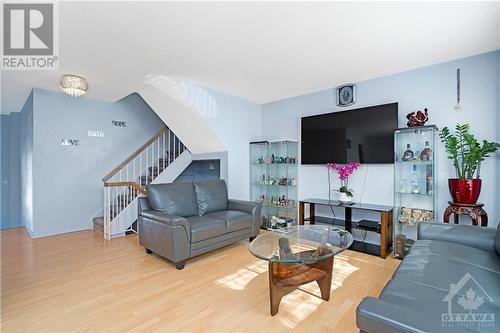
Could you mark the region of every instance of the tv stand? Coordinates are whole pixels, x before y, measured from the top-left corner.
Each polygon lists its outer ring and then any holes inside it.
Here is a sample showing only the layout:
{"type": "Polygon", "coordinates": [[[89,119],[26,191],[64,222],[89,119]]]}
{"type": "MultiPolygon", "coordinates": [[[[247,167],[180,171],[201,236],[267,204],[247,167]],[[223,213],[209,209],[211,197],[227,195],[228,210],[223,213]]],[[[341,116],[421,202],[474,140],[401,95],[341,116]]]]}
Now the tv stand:
{"type": "Polygon", "coordinates": [[[380,235],[380,245],[372,244],[359,241],[354,241],[350,249],[377,255],[385,259],[391,251],[392,241],[392,221],[393,207],[391,206],[361,203],[343,204],[340,201],[311,198],[299,201],[299,224],[302,225],[307,221],[311,224],[319,223],[335,225],[340,227],[344,227],[347,231],[352,232],[352,229],[362,230],[366,232],[374,232],[380,235]],[[315,215],[315,209],[316,205],[321,205],[344,208],[345,214],[345,220],[334,219],[315,215]],[[380,222],[363,220],[356,222],[352,221],[352,209],[357,209],[371,211],[375,211],[380,213],[380,222]],[[309,204],[310,217],[305,219],[305,205],[309,204]]]}

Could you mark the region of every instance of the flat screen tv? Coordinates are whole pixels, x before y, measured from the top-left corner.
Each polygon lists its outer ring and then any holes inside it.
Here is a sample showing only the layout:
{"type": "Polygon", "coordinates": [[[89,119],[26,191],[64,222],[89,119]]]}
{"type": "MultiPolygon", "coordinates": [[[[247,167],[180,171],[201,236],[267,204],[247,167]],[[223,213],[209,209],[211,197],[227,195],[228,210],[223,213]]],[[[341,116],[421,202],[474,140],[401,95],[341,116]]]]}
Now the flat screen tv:
{"type": "Polygon", "coordinates": [[[394,163],[394,131],[398,126],[398,102],[389,104],[380,105],[345,111],[305,117],[301,118],[301,164],[325,164],[330,162],[343,164],[357,161],[363,164],[387,164],[394,163]]]}

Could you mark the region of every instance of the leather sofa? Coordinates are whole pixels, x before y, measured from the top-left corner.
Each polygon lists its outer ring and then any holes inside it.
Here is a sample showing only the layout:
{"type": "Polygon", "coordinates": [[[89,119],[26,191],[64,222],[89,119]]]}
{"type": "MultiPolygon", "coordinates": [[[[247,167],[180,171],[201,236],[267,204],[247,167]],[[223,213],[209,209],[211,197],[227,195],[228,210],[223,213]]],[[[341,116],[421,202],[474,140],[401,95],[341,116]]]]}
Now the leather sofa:
{"type": "Polygon", "coordinates": [[[186,259],[211,251],[247,238],[253,240],[260,232],[261,205],[257,203],[237,200],[228,200],[227,188],[224,180],[215,180],[216,181],[193,182],[149,185],[147,189],[148,196],[139,198],[138,229],[140,245],[144,247],[147,254],[154,253],[162,256],[175,263],[178,270],[184,268],[186,259]]]}
{"type": "Polygon", "coordinates": [[[484,228],[466,225],[454,225],[438,223],[419,223],[417,240],[381,293],[378,299],[371,297],[364,298],[357,308],[356,323],[361,332],[377,333],[410,332],[500,332],[500,228],[484,228]],[[457,314],[493,314],[493,327],[489,321],[492,317],[453,316],[457,314]]]}

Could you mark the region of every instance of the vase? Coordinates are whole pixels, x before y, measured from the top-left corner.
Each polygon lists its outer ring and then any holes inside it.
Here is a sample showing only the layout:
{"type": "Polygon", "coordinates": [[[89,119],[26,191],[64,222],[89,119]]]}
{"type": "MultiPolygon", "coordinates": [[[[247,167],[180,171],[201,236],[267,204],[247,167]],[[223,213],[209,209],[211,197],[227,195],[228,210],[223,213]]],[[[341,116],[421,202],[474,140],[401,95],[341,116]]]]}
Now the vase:
{"type": "Polygon", "coordinates": [[[353,199],[353,196],[348,194],[344,192],[342,192],[342,189],[348,190],[348,179],[343,179],[342,181],[341,179],[341,184],[339,193],[338,197],[338,201],[339,201],[342,203],[351,203],[353,199]]]}
{"type": "Polygon", "coordinates": [[[481,189],[482,179],[458,179],[448,179],[449,188],[452,199],[454,203],[467,204],[475,204],[479,197],[481,189]]]}
{"type": "Polygon", "coordinates": [[[351,203],[353,198],[352,196],[348,196],[346,193],[340,192],[338,196],[338,201],[340,201],[342,203],[351,203]]]}

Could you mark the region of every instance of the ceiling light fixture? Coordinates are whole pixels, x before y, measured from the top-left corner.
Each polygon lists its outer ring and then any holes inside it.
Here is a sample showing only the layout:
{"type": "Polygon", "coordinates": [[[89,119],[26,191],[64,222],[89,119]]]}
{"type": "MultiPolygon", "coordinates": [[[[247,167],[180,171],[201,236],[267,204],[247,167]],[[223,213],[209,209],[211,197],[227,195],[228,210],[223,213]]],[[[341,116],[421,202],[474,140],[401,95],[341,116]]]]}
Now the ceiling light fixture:
{"type": "Polygon", "coordinates": [[[88,90],[88,86],[87,81],[83,78],[78,76],[72,75],[63,75],[60,82],[60,86],[63,91],[68,95],[74,97],[80,97],[84,95],[88,90]]]}

